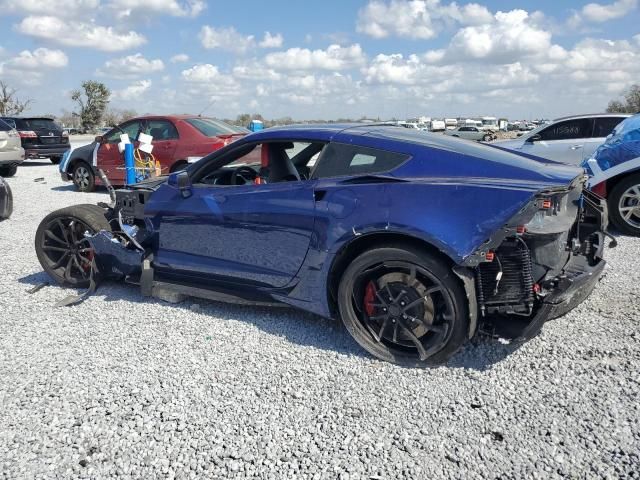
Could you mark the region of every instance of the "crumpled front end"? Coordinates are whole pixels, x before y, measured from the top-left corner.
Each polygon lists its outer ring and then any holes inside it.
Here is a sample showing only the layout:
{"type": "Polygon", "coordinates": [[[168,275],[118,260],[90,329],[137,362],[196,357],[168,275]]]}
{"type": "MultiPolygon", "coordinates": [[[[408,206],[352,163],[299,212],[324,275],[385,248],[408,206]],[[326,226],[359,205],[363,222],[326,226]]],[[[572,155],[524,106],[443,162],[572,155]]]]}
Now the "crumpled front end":
{"type": "Polygon", "coordinates": [[[545,321],[564,315],[582,302],[592,292],[605,267],[603,256],[608,215],[605,201],[585,188],[586,177],[580,175],[567,187],[540,191],[530,202],[476,252],[465,260],[466,266],[474,268],[475,290],[480,322],[484,331],[503,337],[525,339],[536,336],[545,321]]]}

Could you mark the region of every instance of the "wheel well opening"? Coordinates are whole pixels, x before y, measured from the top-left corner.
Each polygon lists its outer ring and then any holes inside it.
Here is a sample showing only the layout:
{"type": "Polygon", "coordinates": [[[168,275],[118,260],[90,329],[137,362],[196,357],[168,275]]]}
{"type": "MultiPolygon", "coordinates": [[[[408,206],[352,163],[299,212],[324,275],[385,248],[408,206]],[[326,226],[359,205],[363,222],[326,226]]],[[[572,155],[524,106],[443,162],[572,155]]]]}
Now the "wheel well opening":
{"type": "Polygon", "coordinates": [[[334,260],[329,273],[328,284],[328,300],[332,315],[336,318],[338,313],[337,300],[337,294],[340,281],[342,274],[351,262],[362,253],[373,248],[390,247],[408,247],[416,249],[421,249],[440,258],[452,267],[455,265],[451,258],[446,255],[435,246],[425,241],[405,234],[381,232],[363,235],[350,242],[339,251],[334,260]]]}
{"type": "Polygon", "coordinates": [[[606,187],[607,197],[608,197],[611,191],[619,183],[628,177],[636,175],[640,175],[640,169],[635,169],[637,170],[632,170],[621,173],[604,181],[606,182],[606,187]]]}

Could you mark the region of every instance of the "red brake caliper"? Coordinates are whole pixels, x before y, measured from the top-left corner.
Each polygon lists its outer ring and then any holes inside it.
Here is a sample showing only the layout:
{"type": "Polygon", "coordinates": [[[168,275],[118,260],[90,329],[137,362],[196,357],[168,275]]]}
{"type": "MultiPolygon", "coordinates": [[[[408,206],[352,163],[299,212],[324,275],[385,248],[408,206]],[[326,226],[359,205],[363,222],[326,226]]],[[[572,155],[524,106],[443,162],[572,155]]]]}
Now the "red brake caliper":
{"type": "Polygon", "coordinates": [[[375,312],[375,308],[374,304],[376,291],[374,283],[371,280],[367,285],[365,289],[364,302],[364,307],[365,311],[368,316],[372,316],[375,312]]]}

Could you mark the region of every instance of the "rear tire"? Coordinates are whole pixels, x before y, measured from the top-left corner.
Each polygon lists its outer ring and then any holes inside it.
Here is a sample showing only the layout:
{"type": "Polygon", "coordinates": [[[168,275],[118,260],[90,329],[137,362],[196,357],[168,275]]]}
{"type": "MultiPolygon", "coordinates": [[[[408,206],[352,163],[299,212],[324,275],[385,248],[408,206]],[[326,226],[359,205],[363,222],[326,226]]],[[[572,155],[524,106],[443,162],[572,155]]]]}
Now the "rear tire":
{"type": "Polygon", "coordinates": [[[487,134],[483,136],[482,141],[487,142],[492,140],[492,136],[488,134],[487,134]]]}
{"type": "Polygon", "coordinates": [[[93,253],[84,237],[84,233],[94,234],[101,230],[111,231],[110,224],[105,215],[105,210],[95,205],[86,204],[68,207],[52,212],[42,220],[37,230],[35,238],[35,248],[38,259],[45,272],[61,285],[76,288],[85,288],[89,286],[90,265],[93,257],[93,253]]]}
{"type": "Polygon", "coordinates": [[[53,156],[49,158],[51,162],[52,163],[56,165],[60,163],[62,158],[61,156],[53,156]]]}
{"type": "Polygon", "coordinates": [[[360,346],[379,359],[409,367],[429,367],[445,363],[466,341],[469,323],[467,298],[459,281],[448,265],[438,257],[416,248],[399,244],[368,250],[353,260],[343,273],[338,290],[338,307],[344,325],[360,346]]]}
{"type": "Polygon", "coordinates": [[[87,163],[80,161],[73,166],[72,173],[72,180],[78,191],[85,192],[92,192],[95,187],[95,176],[91,167],[87,163]]]}
{"type": "Polygon", "coordinates": [[[617,229],[626,234],[636,236],[640,236],[640,174],[633,174],[619,181],[611,191],[607,200],[610,219],[617,229]]]}
{"type": "Polygon", "coordinates": [[[12,177],[16,174],[18,167],[17,165],[13,165],[11,166],[6,166],[0,167],[0,176],[5,177],[12,177]]]}

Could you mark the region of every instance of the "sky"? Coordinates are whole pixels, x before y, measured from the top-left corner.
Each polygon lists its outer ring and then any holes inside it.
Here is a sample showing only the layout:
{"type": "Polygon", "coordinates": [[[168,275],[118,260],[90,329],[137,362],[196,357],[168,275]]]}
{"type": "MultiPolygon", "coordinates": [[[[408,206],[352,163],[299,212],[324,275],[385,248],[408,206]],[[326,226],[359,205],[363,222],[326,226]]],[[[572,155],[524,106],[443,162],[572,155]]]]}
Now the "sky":
{"type": "Polygon", "coordinates": [[[602,3],[551,0],[462,2],[427,0],[220,1],[216,0],[0,0],[0,79],[19,91],[17,96],[34,99],[28,114],[57,114],[75,109],[69,92],[90,78],[105,83],[112,91],[111,107],[146,113],[200,113],[221,118],[233,118],[240,113],[259,113],[268,118],[290,117],[301,120],[369,117],[384,119],[395,118],[493,115],[515,119],[552,118],[565,115],[604,111],[609,100],[619,97],[631,84],[640,82],[640,0],[620,0],[602,3]]]}

